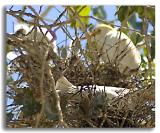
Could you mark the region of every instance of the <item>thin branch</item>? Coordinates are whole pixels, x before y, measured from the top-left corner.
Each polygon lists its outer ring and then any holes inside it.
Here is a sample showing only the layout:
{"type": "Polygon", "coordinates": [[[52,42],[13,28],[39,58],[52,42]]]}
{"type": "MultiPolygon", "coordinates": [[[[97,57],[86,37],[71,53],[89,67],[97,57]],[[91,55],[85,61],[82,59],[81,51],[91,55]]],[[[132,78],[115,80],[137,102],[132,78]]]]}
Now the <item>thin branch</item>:
{"type": "Polygon", "coordinates": [[[45,108],[45,94],[43,86],[44,78],[44,74],[46,62],[47,57],[49,50],[49,46],[46,51],[44,56],[41,57],[43,57],[42,61],[42,65],[41,68],[42,66],[41,70],[42,74],[41,72],[40,86],[41,100],[42,104],[41,102],[42,105],[40,113],[38,114],[35,127],[37,128],[39,124],[41,118],[45,108]]]}
{"type": "Polygon", "coordinates": [[[147,56],[149,68],[150,69],[149,74],[150,72],[149,76],[150,74],[150,79],[152,79],[152,66],[151,62],[152,62],[151,54],[150,39],[148,35],[147,36],[148,28],[147,13],[147,7],[144,7],[144,12],[145,18],[143,20],[143,32],[145,35],[145,39],[144,37],[145,41],[147,53],[147,56]]]}
{"type": "Polygon", "coordinates": [[[128,115],[128,110],[125,114],[125,115],[122,119],[122,121],[120,125],[121,129],[123,127],[128,115]]]}
{"type": "MultiPolygon", "coordinates": [[[[11,10],[10,11],[6,11],[6,13],[13,16],[17,16],[23,13],[23,15],[28,16],[26,17],[36,18],[36,16],[30,13],[24,12],[21,11],[23,10],[19,10],[15,11],[11,10]]],[[[21,17],[21,16],[20,15],[20,17],[21,17]]]]}
{"type": "MultiPolygon", "coordinates": [[[[107,21],[93,16],[81,16],[79,15],[80,18],[90,18],[96,20],[98,22],[102,23],[113,26],[114,27],[119,27],[121,29],[128,29],[128,30],[142,34],[143,36],[145,36],[145,34],[143,34],[139,31],[134,29],[131,29],[127,27],[122,26],[124,27],[117,25],[113,24],[108,22],[105,22],[107,21]]],[[[151,35],[147,35],[149,36],[154,39],[155,39],[155,36],[151,35]]]]}
{"type": "Polygon", "coordinates": [[[58,112],[59,120],[59,124],[61,124],[65,127],[67,128],[69,126],[64,122],[63,118],[63,115],[60,104],[60,97],[57,91],[55,90],[59,88],[56,88],[55,83],[55,81],[52,74],[51,70],[49,69],[48,71],[49,77],[52,82],[51,81],[52,90],[56,100],[56,108],[58,112]]]}
{"type": "MultiPolygon", "coordinates": [[[[71,8],[69,6],[68,11],[70,12],[72,12],[70,13],[75,15],[74,18],[75,16],[77,20],[80,24],[80,26],[85,35],[86,38],[89,45],[91,45],[91,37],[89,33],[87,32],[87,28],[86,27],[79,17],[78,13],[77,13],[75,9],[75,11],[71,8]]],[[[93,82],[95,82],[94,79],[94,75],[92,71],[91,70],[92,79],[93,77],[93,82]]],[[[82,49],[81,50],[82,54],[85,55],[82,49]]],[[[89,66],[88,62],[86,60],[87,65],[89,66]]]]}
{"type": "Polygon", "coordinates": [[[56,27],[60,27],[70,23],[73,21],[73,18],[69,19],[65,21],[63,21],[59,23],[46,25],[38,24],[31,21],[26,20],[20,16],[18,15],[17,15],[11,11],[6,11],[6,14],[10,15],[14,17],[18,20],[29,25],[40,27],[45,28],[51,28],[49,29],[56,27]]]}

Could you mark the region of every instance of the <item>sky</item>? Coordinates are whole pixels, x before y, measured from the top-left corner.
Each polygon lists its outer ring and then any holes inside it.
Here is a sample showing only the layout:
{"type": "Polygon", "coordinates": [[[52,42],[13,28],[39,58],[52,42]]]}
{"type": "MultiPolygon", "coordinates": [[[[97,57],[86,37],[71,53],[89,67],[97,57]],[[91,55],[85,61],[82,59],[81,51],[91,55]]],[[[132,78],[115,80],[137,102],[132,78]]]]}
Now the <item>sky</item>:
{"type": "MultiPolygon", "coordinates": [[[[6,18],[6,31],[7,33],[11,33],[11,34],[15,32],[17,26],[16,25],[18,24],[17,20],[13,17],[9,15],[7,15],[6,18]]],[[[66,38],[65,34],[64,33],[61,29],[60,29],[56,31],[57,40],[56,41],[57,46],[60,47],[63,45],[63,46],[68,45],[72,44],[71,43],[71,40],[70,40],[66,42],[64,41],[66,38]],[[68,44],[65,44],[66,43],[68,44]]],[[[45,18],[48,19],[52,20],[52,21],[52,22],[48,22],[49,24],[53,23],[53,21],[54,20],[58,17],[60,13],[58,12],[62,12],[64,9],[60,6],[54,6],[57,8],[52,8],[52,9],[47,15],[45,18]]],[[[106,19],[108,22],[117,19],[115,16],[116,10],[116,6],[104,6],[105,12],[106,10],[107,17],[106,19]]],[[[7,56],[8,59],[11,60],[13,59],[18,56],[12,53],[14,52],[11,53],[11,51],[7,56]]],[[[12,10],[18,10],[22,9],[22,6],[13,6],[12,10]]],[[[39,13],[39,7],[41,6],[33,6],[37,13],[38,11],[39,13]]],[[[75,36],[74,35],[73,28],[72,30],[71,28],[67,30],[71,33],[71,35],[75,36]]],[[[94,24],[98,23],[95,20],[91,19],[90,19],[90,23],[91,22],[94,24]]],[[[48,6],[43,6],[41,12],[43,12],[46,8],[48,6]]],[[[23,17],[27,20],[30,20],[31,18],[25,16],[23,17]]],[[[120,23],[119,21],[115,21],[116,26],[117,25],[120,25],[120,23]]],[[[8,10],[12,7],[10,6],[8,6],[7,5],[6,10],[8,10]]],[[[82,43],[86,44],[85,41],[81,41],[82,45],[84,44],[82,43]]],[[[16,79],[16,77],[14,73],[13,79],[17,80],[16,79]]],[[[28,8],[26,11],[27,12],[31,12],[28,8]]],[[[92,13],[92,11],[90,15],[94,15],[92,13]]],[[[62,17],[62,20],[66,18],[62,17]]]]}
{"type": "MultiPolygon", "coordinates": [[[[120,23],[119,21],[115,21],[118,18],[115,15],[117,8],[116,10],[116,6],[104,6],[104,8],[106,12],[107,16],[106,21],[108,21],[109,22],[114,20],[115,22],[115,25],[119,25],[120,27],[120,23]]],[[[18,24],[16,19],[13,17],[9,15],[7,15],[6,18],[6,32],[9,33],[14,33],[15,31],[16,25],[18,24]]],[[[58,46],[59,47],[66,45],[70,45],[71,41],[63,42],[62,41],[66,39],[65,36],[64,32],[60,29],[56,31],[57,39],[56,41],[58,46]],[[61,42],[63,43],[60,43],[61,42]],[[66,43],[68,44],[65,44],[66,43]]],[[[63,11],[63,8],[60,6],[56,6],[56,8],[52,8],[52,10],[47,14],[46,18],[52,20],[52,24],[53,23],[53,19],[54,20],[58,17],[60,13],[58,13],[63,11]]],[[[12,53],[13,54],[11,54],[6,57],[11,60],[15,58],[16,56],[16,55],[12,53]]],[[[11,9],[14,10],[18,10],[22,8],[22,6],[15,6],[11,9]]],[[[12,78],[15,80],[17,80],[17,74],[13,74],[12,78]]],[[[38,12],[39,10],[39,6],[33,6],[36,11],[38,12]]],[[[73,29],[68,29],[72,36],[73,35],[74,35],[73,29]]],[[[92,19],[90,19],[90,23],[91,22],[94,24],[98,23],[92,19]]],[[[46,8],[48,6],[43,6],[42,11],[43,12],[46,8]]],[[[7,6],[6,8],[7,10],[12,6],[7,6]]],[[[26,17],[25,18],[26,20],[30,20],[30,18],[26,17]]],[[[25,10],[28,12],[30,12],[30,10],[25,10]]],[[[51,22],[47,22],[50,23],[51,25],[51,22]]],[[[92,15],[94,14],[89,14],[92,15]]],[[[82,44],[84,43],[83,41],[82,44]]],[[[151,29],[150,27],[149,29],[151,29]]],[[[8,103],[10,103],[9,101],[8,103]]]]}
{"type": "MultiPolygon", "coordinates": [[[[12,16],[8,16],[7,14],[6,21],[6,31],[7,33],[11,33],[15,32],[13,31],[14,27],[13,29],[14,26],[13,25],[17,24],[17,22],[12,16]]],[[[115,15],[114,15],[116,11],[116,6],[105,6],[105,8],[107,15],[107,21],[111,21],[116,19],[115,15]]],[[[62,41],[64,37],[61,36],[63,36],[64,36],[64,35],[61,30],[60,30],[56,32],[57,36],[60,36],[60,37],[57,37],[57,43],[62,41]]],[[[47,19],[48,18],[56,19],[59,13],[56,11],[55,10],[54,15],[53,17],[53,13],[52,11],[47,15],[47,19]]],[[[13,102],[13,100],[9,99],[7,99],[7,104],[9,104],[13,102]]],[[[115,22],[116,25],[120,25],[120,22],[118,21],[115,22]]],[[[21,7],[19,6],[18,6],[14,9],[18,9],[21,7]]],[[[151,31],[152,29],[150,26],[149,30],[151,31]]],[[[60,8],[58,9],[62,11],[62,9],[60,8]]],[[[38,7],[37,10],[38,12],[38,7]]]]}
{"type": "MultiPolygon", "coordinates": [[[[17,23],[17,20],[13,17],[9,15],[7,15],[6,20],[6,32],[9,33],[13,33],[15,28],[14,28],[17,23]]],[[[105,10],[107,14],[107,21],[112,21],[116,19],[115,15],[114,15],[116,11],[116,6],[105,6],[105,10]]],[[[54,7],[47,15],[46,18],[53,20],[54,20],[58,17],[59,13],[54,7]],[[53,14],[54,12],[54,16],[53,14]]],[[[62,42],[64,37],[63,37],[64,35],[62,30],[58,30],[56,33],[57,37],[57,43],[62,42]]],[[[13,10],[17,10],[21,9],[21,6],[14,6],[13,10]]],[[[56,6],[56,7],[60,12],[63,11],[63,8],[59,6],[56,6]]],[[[38,13],[39,10],[39,6],[34,6],[34,7],[38,13]]],[[[46,7],[43,7],[42,9],[42,13],[43,11],[46,7]]],[[[118,25],[120,25],[120,23],[118,22],[115,23],[118,25]]],[[[93,19],[89,20],[93,22],[91,23],[94,23],[93,19]]],[[[8,6],[7,9],[8,9],[12,6],[8,6]]],[[[31,19],[26,17],[25,17],[25,19],[31,19]]],[[[30,11],[28,10],[27,10],[28,12],[30,11]]]]}
{"type": "MultiPolygon", "coordinates": [[[[15,32],[16,26],[18,24],[17,20],[13,17],[9,15],[7,15],[6,18],[6,31],[7,33],[11,33],[11,34],[15,32]]],[[[56,6],[56,10],[55,8],[51,8],[53,9],[47,14],[46,18],[52,20],[52,24],[54,19],[55,20],[58,17],[60,13],[58,13],[63,11],[63,8],[60,6],[56,6]]],[[[107,16],[107,21],[112,21],[116,19],[115,15],[114,15],[116,11],[116,6],[105,6],[104,8],[106,12],[107,16]]],[[[58,46],[66,45],[67,44],[63,44],[67,42],[63,41],[65,42],[62,41],[66,39],[65,38],[63,31],[61,29],[56,31],[57,41],[56,39],[57,44],[59,44],[58,46]],[[60,43],[61,42],[63,43],[60,43]]],[[[7,56],[8,59],[11,60],[12,60],[18,56],[14,54],[16,53],[11,52],[13,53],[10,52],[7,56]]],[[[22,9],[22,6],[15,6],[11,9],[14,10],[18,10],[22,9]]],[[[12,103],[13,101],[13,99],[11,99],[7,98],[6,100],[8,105],[12,103]]],[[[18,74],[14,73],[12,76],[13,79],[16,80],[17,80],[18,74]]],[[[39,6],[33,6],[36,11],[38,12],[39,10],[39,6]]],[[[91,22],[96,24],[97,22],[92,19],[90,19],[91,22]]],[[[72,29],[68,29],[72,36],[72,33],[74,33],[72,29]]],[[[47,6],[43,6],[42,11],[43,12],[45,10],[47,6]]],[[[115,23],[116,25],[120,25],[120,22],[116,21],[115,23]]],[[[27,20],[29,20],[31,19],[27,17],[23,17],[27,20]]],[[[7,10],[12,6],[7,6],[6,9],[7,10]]],[[[68,45],[72,42],[71,41],[67,41],[68,45]]],[[[30,10],[27,10],[25,11],[30,12],[30,10]]],[[[50,23],[51,25],[51,22],[47,22],[50,23]]],[[[89,15],[94,15],[92,14],[91,14],[89,15]]],[[[84,43],[83,41],[82,43],[84,43]]],[[[63,21],[63,18],[62,19],[63,21]]]]}
{"type": "MultiPolygon", "coordinates": [[[[83,3],[83,2],[87,4],[104,4],[102,5],[109,4],[126,5],[143,5],[141,4],[148,5],[156,5],[156,40],[156,44],[160,43],[159,42],[159,37],[160,29],[159,25],[160,21],[159,22],[160,14],[160,7],[159,0],[148,0],[144,1],[138,0],[127,0],[129,1],[120,0],[116,1],[118,0],[107,1],[103,0],[94,1],[90,0],[86,1],[80,0],[81,1],[73,0],[66,1],[60,0],[56,1],[54,1],[54,3],[63,4],[63,3],[68,4],[69,1],[69,4],[78,3],[83,3]]],[[[6,0],[2,2],[1,3],[1,20],[5,19],[4,18],[4,11],[3,13],[4,7],[5,5],[9,5],[10,3],[17,4],[30,4],[30,1],[20,0],[15,0],[11,2],[12,1],[6,0]]],[[[159,107],[158,108],[159,104],[156,104],[156,121],[157,120],[156,124],[156,128],[154,129],[148,130],[148,129],[143,131],[148,132],[152,131],[155,132],[159,131],[159,127],[160,127],[158,120],[160,112],[159,107]]],[[[156,52],[156,72],[156,76],[159,77],[160,72],[159,65],[160,59],[159,52],[156,52]]],[[[41,1],[40,4],[49,4],[47,3],[53,4],[53,2],[49,0],[44,0],[46,1],[41,1]]],[[[160,99],[158,99],[159,97],[159,89],[156,89],[156,101],[159,101],[160,99]]],[[[2,75],[3,75],[1,79],[1,83],[5,82],[3,80],[4,75],[3,74],[3,70],[5,69],[1,69],[1,71],[2,75]]],[[[157,78],[156,87],[159,88],[159,78],[157,78]]],[[[3,29],[3,26],[6,26],[2,20],[1,22],[1,29],[3,29]]],[[[3,54],[5,53],[3,48],[5,48],[6,47],[2,47],[1,50],[1,54],[5,55],[3,54]]],[[[115,130],[112,132],[124,132],[124,130],[115,130]]],[[[133,129],[133,132],[142,132],[142,130],[136,130],[134,131],[133,129]]],[[[37,1],[32,1],[32,4],[37,4],[37,1]]],[[[156,49],[160,49],[159,47],[160,45],[156,45],[156,49]]],[[[1,36],[2,38],[1,37],[2,42],[1,42],[3,45],[3,36],[1,36]]],[[[0,66],[3,66],[3,60],[1,61],[2,65],[0,66]]],[[[2,128],[2,132],[5,131],[3,127],[2,128]]],[[[1,93],[2,95],[5,93],[1,93]]],[[[3,120],[4,123],[4,119],[0,119],[3,120]]],[[[9,23],[10,25],[12,24],[10,23],[9,23]]],[[[4,114],[5,113],[1,114],[4,115],[4,114]]],[[[15,132],[17,132],[16,129],[15,132]]],[[[3,83],[2,86],[3,88],[3,83]]],[[[86,131],[89,132],[91,131],[86,131]]],[[[11,18],[10,20],[12,20],[11,18]]],[[[3,105],[2,107],[4,107],[3,105]]],[[[30,132],[32,132],[31,130],[30,132]]],[[[3,56],[2,57],[3,59],[3,56]]]]}
{"type": "MultiPolygon", "coordinates": [[[[115,16],[116,10],[117,12],[116,6],[107,5],[105,6],[104,7],[104,8],[106,12],[107,16],[106,21],[109,22],[114,20],[115,25],[121,26],[119,25],[121,25],[119,21],[117,20],[117,16],[115,16]],[[115,21],[116,20],[118,21],[115,21]]],[[[7,15],[6,20],[6,32],[9,33],[14,33],[15,31],[14,32],[15,28],[16,23],[17,25],[17,20],[13,17],[9,15],[7,15]]],[[[59,16],[60,13],[58,12],[62,12],[64,9],[60,6],[55,6],[47,15],[45,18],[52,20],[52,22],[48,22],[49,24],[53,23],[55,19],[59,16]]],[[[57,38],[57,42],[56,40],[58,46],[60,46],[64,45],[64,43],[66,42],[60,43],[66,39],[65,36],[64,32],[60,29],[56,31],[57,38]]],[[[17,10],[22,9],[22,6],[15,6],[11,9],[13,10],[17,10]]],[[[39,6],[33,6],[36,11],[39,12],[39,6]]],[[[95,20],[91,19],[90,19],[90,23],[91,22],[94,24],[98,23],[95,20]]],[[[47,6],[43,6],[42,10],[40,11],[43,12],[45,10],[47,6]]],[[[72,29],[68,29],[72,36],[73,32],[74,33],[72,29]]],[[[148,31],[152,31],[152,26],[149,26],[149,27],[148,31]]],[[[24,18],[27,20],[30,20],[30,18],[25,16],[24,18]]],[[[10,7],[12,6],[7,6],[7,11],[10,7]]],[[[28,12],[32,12],[28,9],[26,11],[28,12]]],[[[137,21],[140,21],[140,18],[139,20],[137,16],[137,21]]],[[[62,17],[62,21],[63,19],[65,17],[62,17]]],[[[69,41],[66,43],[70,43],[69,41]]],[[[89,15],[94,15],[92,14],[91,14],[89,15]]]]}

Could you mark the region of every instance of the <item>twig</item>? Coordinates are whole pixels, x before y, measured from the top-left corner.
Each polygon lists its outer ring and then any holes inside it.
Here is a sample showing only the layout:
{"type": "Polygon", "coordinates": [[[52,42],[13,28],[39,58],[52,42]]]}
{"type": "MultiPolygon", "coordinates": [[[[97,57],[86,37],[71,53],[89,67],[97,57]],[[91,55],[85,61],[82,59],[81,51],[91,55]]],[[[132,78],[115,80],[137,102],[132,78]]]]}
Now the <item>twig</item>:
{"type": "Polygon", "coordinates": [[[40,113],[38,114],[35,127],[37,128],[39,124],[41,118],[44,111],[45,105],[45,93],[43,89],[44,89],[43,86],[44,79],[44,75],[46,60],[49,50],[49,46],[46,51],[44,57],[43,55],[42,64],[41,72],[43,73],[41,73],[40,86],[41,99],[42,105],[40,113]]]}
{"type": "Polygon", "coordinates": [[[84,119],[88,124],[94,128],[96,128],[98,127],[93,124],[95,122],[91,120],[86,118],[87,119],[84,119]]]}
{"type": "Polygon", "coordinates": [[[64,122],[63,117],[63,115],[60,104],[60,97],[57,91],[55,90],[57,89],[55,85],[55,81],[52,74],[51,70],[49,69],[48,73],[50,78],[52,82],[51,82],[53,94],[54,94],[56,101],[56,108],[58,112],[58,117],[59,115],[58,119],[59,117],[59,123],[63,125],[63,126],[67,128],[69,126],[64,122]]]}
{"type": "MultiPolygon", "coordinates": [[[[48,24],[44,21],[42,17],[40,16],[39,15],[32,6],[28,6],[28,9],[29,7],[32,11],[37,17],[37,19],[38,19],[46,26],[48,26],[48,24]]],[[[56,40],[56,36],[54,31],[51,30],[51,28],[47,27],[48,32],[49,31],[53,38],[53,40],[56,40]]],[[[55,23],[52,24],[55,25],[55,23]]]]}
{"type": "Polygon", "coordinates": [[[57,22],[60,21],[61,17],[65,14],[66,10],[67,9],[65,9],[54,22],[53,24],[59,23],[57,22]]]}
{"type": "MultiPolygon", "coordinates": [[[[105,21],[107,20],[103,20],[99,18],[92,16],[81,16],[79,15],[80,18],[90,18],[95,20],[101,23],[102,23],[113,26],[114,27],[118,27],[122,29],[128,29],[128,30],[136,32],[141,34],[144,36],[146,35],[144,34],[143,34],[139,31],[137,30],[126,27],[122,26],[124,27],[118,25],[107,22],[105,21]]],[[[154,39],[155,39],[155,36],[151,35],[147,35],[149,36],[154,39]]]]}
{"type": "Polygon", "coordinates": [[[120,125],[121,129],[122,128],[125,122],[128,115],[128,110],[125,114],[125,115],[122,119],[122,121],[120,125]]]}
{"type": "MultiPolygon", "coordinates": [[[[62,26],[61,28],[68,38],[69,37],[73,42],[73,38],[72,37],[65,27],[62,26]]],[[[67,40],[66,38],[65,41],[67,40]]]]}
{"type": "Polygon", "coordinates": [[[65,21],[63,21],[59,23],[46,25],[39,24],[26,20],[18,15],[17,16],[14,12],[10,11],[6,11],[6,14],[10,15],[14,17],[18,20],[20,20],[20,21],[29,25],[35,26],[39,27],[48,28],[60,27],[70,23],[73,21],[73,18],[69,19],[65,21]]]}
{"type": "Polygon", "coordinates": [[[11,10],[12,10],[13,6],[13,5],[8,9],[11,10]]]}
{"type": "Polygon", "coordinates": [[[105,122],[107,118],[107,114],[104,114],[103,119],[100,125],[100,129],[102,127],[105,122]]]}
{"type": "MultiPolygon", "coordinates": [[[[89,33],[87,32],[87,28],[86,27],[83,23],[79,17],[78,13],[77,13],[75,9],[75,12],[72,8],[68,8],[69,12],[71,12],[71,14],[74,14],[74,18],[75,16],[77,20],[80,24],[80,26],[85,35],[86,38],[89,45],[91,45],[91,37],[89,33]]],[[[94,79],[94,75],[92,71],[91,70],[91,74],[93,78],[93,82],[95,82],[94,79]]],[[[87,65],[89,66],[88,62],[86,60],[87,65]]],[[[84,55],[82,48],[81,51],[83,54],[84,55]]]]}
{"type": "Polygon", "coordinates": [[[41,13],[42,9],[43,6],[41,5],[39,9],[39,15],[41,13]]]}
{"type": "MultiPolygon", "coordinates": [[[[36,16],[30,13],[24,12],[21,10],[16,10],[18,11],[9,10],[11,11],[6,11],[6,13],[13,16],[18,16],[22,14],[23,12],[23,16],[24,15],[28,17],[36,18],[36,16]],[[18,15],[16,15],[16,14],[17,14],[18,15]]],[[[20,17],[22,18],[21,15],[20,17]]]]}
{"type": "Polygon", "coordinates": [[[79,14],[85,7],[88,7],[86,6],[82,6],[78,11],[77,13],[79,14]]]}
{"type": "Polygon", "coordinates": [[[148,35],[147,34],[148,27],[147,16],[147,9],[148,8],[144,7],[144,12],[145,18],[143,20],[143,32],[145,35],[145,41],[147,53],[147,56],[149,68],[150,72],[149,70],[150,75],[149,73],[150,76],[150,79],[152,79],[152,66],[151,61],[152,63],[151,53],[151,49],[148,35]]]}
{"type": "Polygon", "coordinates": [[[80,26],[82,30],[85,34],[86,37],[89,44],[91,44],[91,37],[89,33],[87,32],[87,28],[86,27],[79,17],[79,16],[76,10],[75,11],[71,8],[68,8],[69,12],[72,12],[70,13],[75,15],[74,18],[75,16],[77,20],[80,24],[80,26]]]}

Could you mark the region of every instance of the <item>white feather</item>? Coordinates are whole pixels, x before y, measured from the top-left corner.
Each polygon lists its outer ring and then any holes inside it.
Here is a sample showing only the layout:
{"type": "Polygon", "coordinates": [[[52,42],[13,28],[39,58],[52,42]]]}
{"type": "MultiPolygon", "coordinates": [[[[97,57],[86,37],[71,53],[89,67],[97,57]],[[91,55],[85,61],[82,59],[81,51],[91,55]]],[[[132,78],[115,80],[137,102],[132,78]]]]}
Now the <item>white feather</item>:
{"type": "Polygon", "coordinates": [[[93,37],[92,38],[92,42],[95,42],[95,45],[97,45],[97,49],[100,52],[102,52],[102,60],[107,63],[109,62],[112,63],[118,64],[118,68],[122,74],[127,67],[130,70],[128,71],[136,69],[140,66],[141,60],[140,52],[137,49],[131,40],[127,35],[122,32],[118,31],[115,29],[107,25],[101,24],[95,28],[95,31],[100,31],[93,37]],[[102,51],[99,50],[101,50],[102,48],[102,51]]]}

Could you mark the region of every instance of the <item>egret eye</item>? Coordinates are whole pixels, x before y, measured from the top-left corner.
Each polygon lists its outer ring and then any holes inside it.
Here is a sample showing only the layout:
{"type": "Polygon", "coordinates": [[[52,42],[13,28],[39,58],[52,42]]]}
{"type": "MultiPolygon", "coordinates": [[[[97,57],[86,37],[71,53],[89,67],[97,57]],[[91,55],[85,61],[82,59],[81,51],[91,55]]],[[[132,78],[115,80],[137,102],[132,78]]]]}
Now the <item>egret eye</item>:
{"type": "Polygon", "coordinates": [[[96,32],[96,34],[100,34],[102,30],[100,29],[99,28],[96,32]]]}
{"type": "Polygon", "coordinates": [[[94,30],[92,35],[95,36],[100,34],[101,33],[101,29],[96,29],[94,30]]]}

